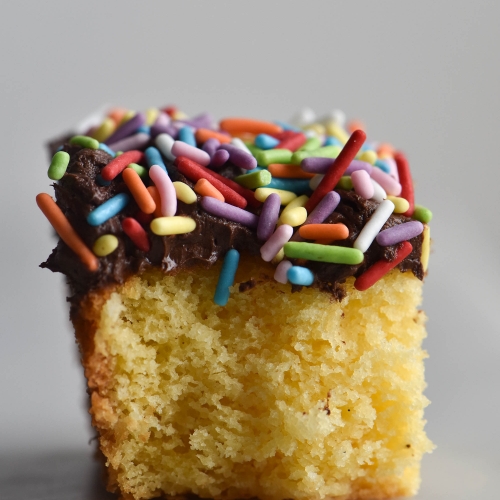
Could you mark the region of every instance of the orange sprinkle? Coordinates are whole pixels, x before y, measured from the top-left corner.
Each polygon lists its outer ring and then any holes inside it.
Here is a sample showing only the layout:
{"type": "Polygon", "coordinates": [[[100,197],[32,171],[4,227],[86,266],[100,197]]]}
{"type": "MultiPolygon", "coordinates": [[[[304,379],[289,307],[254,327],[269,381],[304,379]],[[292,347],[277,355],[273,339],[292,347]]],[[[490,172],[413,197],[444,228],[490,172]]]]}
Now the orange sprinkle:
{"type": "Polygon", "coordinates": [[[137,172],[131,168],[126,168],[122,173],[122,178],[130,191],[141,211],[147,214],[153,213],[156,208],[156,204],[137,172]]]}
{"type": "Polygon", "coordinates": [[[221,143],[230,143],[232,138],[226,135],[209,129],[200,128],[196,130],[195,136],[197,143],[205,143],[208,139],[213,138],[217,139],[221,143]]]}
{"type": "Polygon", "coordinates": [[[161,210],[161,198],[156,186],[148,186],[147,190],[151,196],[156,206],[156,208],[153,213],[153,214],[155,218],[160,217],[162,217],[161,210]]]}
{"type": "Polygon", "coordinates": [[[378,146],[377,151],[377,155],[380,157],[394,156],[393,155],[395,151],[394,147],[391,144],[387,143],[382,143],[378,146]]]}
{"type": "Polygon", "coordinates": [[[221,192],[210,183],[207,179],[201,178],[196,183],[194,187],[194,191],[202,196],[207,196],[215,198],[225,203],[225,199],[221,192]]]}
{"type": "Polygon", "coordinates": [[[126,109],[120,108],[112,108],[108,114],[109,119],[110,118],[118,125],[121,123],[127,111],[126,109]]]}
{"type": "Polygon", "coordinates": [[[358,130],[366,131],[366,129],[365,125],[362,121],[358,120],[351,120],[347,125],[347,130],[351,133],[355,132],[354,131],[360,129],[358,130]]]}
{"type": "Polygon", "coordinates": [[[72,251],[76,253],[84,265],[91,271],[96,271],[99,266],[99,262],[97,258],[76,232],[66,217],[49,194],[43,193],[37,194],[36,201],[38,206],[61,238],[68,246],[72,251]]]}
{"type": "Polygon", "coordinates": [[[334,224],[308,224],[304,225],[299,228],[299,235],[305,239],[324,240],[339,240],[346,239],[349,235],[349,230],[344,224],[340,223],[334,224]]]}
{"type": "Polygon", "coordinates": [[[263,133],[272,135],[282,132],[282,127],[270,122],[256,120],[244,118],[228,118],[220,121],[220,128],[232,134],[239,134],[244,133],[255,134],[259,134],[263,133]]]}
{"type": "Polygon", "coordinates": [[[313,173],[305,172],[299,165],[285,164],[269,164],[268,167],[269,172],[271,173],[273,177],[284,178],[291,178],[310,179],[316,175],[313,173]]]}

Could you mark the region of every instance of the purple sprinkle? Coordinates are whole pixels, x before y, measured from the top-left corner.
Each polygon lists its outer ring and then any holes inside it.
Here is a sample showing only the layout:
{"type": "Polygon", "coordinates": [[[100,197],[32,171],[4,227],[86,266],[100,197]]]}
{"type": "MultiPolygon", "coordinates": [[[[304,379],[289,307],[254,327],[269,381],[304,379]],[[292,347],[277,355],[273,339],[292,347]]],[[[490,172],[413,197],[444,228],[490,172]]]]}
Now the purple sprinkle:
{"type": "Polygon", "coordinates": [[[221,150],[217,150],[211,160],[209,167],[213,169],[218,169],[222,167],[228,160],[230,155],[226,150],[220,149],[221,150]]]}
{"type": "Polygon", "coordinates": [[[370,175],[373,170],[373,166],[370,163],[358,160],[353,160],[350,164],[345,171],[343,175],[350,175],[352,172],[360,170],[364,170],[365,171],[370,175]]]}
{"type": "Polygon", "coordinates": [[[165,126],[169,125],[171,120],[169,115],[163,112],[159,112],[158,116],[153,125],[154,126],[165,126]]]}
{"type": "Polygon", "coordinates": [[[230,158],[229,156],[230,162],[239,167],[247,170],[251,170],[257,167],[257,161],[255,157],[231,144],[223,144],[219,147],[229,152],[230,158]]]}
{"type": "Polygon", "coordinates": [[[257,227],[258,221],[258,216],[239,208],[211,197],[205,196],[201,198],[201,206],[208,212],[215,216],[222,217],[241,224],[251,228],[257,227]]]}
{"type": "Polygon", "coordinates": [[[214,138],[209,138],[203,145],[201,149],[209,154],[210,158],[213,158],[214,155],[220,145],[220,141],[214,138]]]}
{"type": "Polygon", "coordinates": [[[279,214],[281,202],[280,195],[273,193],[267,197],[263,204],[257,228],[257,238],[262,241],[267,240],[272,235],[279,217],[279,214]]]}
{"type": "Polygon", "coordinates": [[[108,146],[114,151],[120,151],[124,152],[143,148],[150,140],[150,135],[145,133],[138,133],[125,138],[119,141],[111,143],[108,146]]]}
{"type": "Polygon", "coordinates": [[[202,128],[213,129],[214,123],[214,119],[209,113],[203,113],[199,115],[190,119],[182,120],[178,120],[188,126],[189,125],[195,128],[202,128]]]}
{"type": "Polygon", "coordinates": [[[155,123],[151,128],[150,131],[151,137],[153,137],[154,138],[163,133],[166,133],[176,140],[178,133],[177,129],[170,124],[159,124],[155,123]]]}
{"type": "Polygon", "coordinates": [[[108,145],[115,143],[135,133],[138,128],[142,126],[146,123],[146,118],[144,113],[139,112],[133,117],[118,128],[105,142],[108,145]]]}
{"type": "Polygon", "coordinates": [[[377,243],[382,246],[387,246],[394,245],[403,241],[407,241],[416,236],[420,235],[423,231],[424,227],[422,223],[418,221],[411,221],[409,222],[403,223],[384,230],[379,233],[376,238],[377,243]]]}
{"type": "MultiPolygon", "coordinates": [[[[330,166],[335,163],[335,159],[328,158],[314,157],[304,158],[301,163],[301,167],[304,171],[308,172],[313,173],[325,174],[330,166]]],[[[353,160],[345,171],[344,175],[350,175],[353,171],[360,170],[365,170],[370,174],[373,168],[371,164],[358,160],[353,160]]]]}

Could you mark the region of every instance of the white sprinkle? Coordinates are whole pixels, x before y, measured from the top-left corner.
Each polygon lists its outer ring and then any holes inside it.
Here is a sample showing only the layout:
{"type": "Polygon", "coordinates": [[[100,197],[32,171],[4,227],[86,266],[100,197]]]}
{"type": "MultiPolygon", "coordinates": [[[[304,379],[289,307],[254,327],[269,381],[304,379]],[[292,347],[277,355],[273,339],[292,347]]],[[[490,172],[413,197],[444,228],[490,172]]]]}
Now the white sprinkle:
{"type": "Polygon", "coordinates": [[[363,252],[366,252],[378,234],[385,223],[393,212],[395,207],[394,203],[389,200],[382,201],[363,228],[354,242],[353,247],[363,252]]]}
{"type": "Polygon", "coordinates": [[[237,148],[253,156],[251,152],[243,141],[239,138],[234,138],[231,140],[231,144],[237,148]]]}
{"type": "Polygon", "coordinates": [[[288,270],[292,267],[292,263],[291,262],[287,260],[282,260],[278,265],[275,271],[274,278],[277,281],[281,283],[286,284],[288,281],[287,274],[288,270]]]}
{"type": "Polygon", "coordinates": [[[176,157],[172,154],[171,150],[173,145],[175,141],[169,134],[163,133],[157,136],[155,140],[155,144],[163,155],[170,161],[174,161],[176,157]]]}
{"type": "Polygon", "coordinates": [[[380,184],[373,179],[371,179],[374,189],[374,193],[371,199],[380,203],[381,202],[387,198],[387,195],[385,191],[380,185],[380,184]]]}

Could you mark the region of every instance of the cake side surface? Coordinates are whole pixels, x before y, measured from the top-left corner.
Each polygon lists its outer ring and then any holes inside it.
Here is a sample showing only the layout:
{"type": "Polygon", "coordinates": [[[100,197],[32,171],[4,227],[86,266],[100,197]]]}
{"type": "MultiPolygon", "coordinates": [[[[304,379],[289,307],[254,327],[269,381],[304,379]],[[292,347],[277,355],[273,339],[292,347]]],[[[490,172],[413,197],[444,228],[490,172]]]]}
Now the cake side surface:
{"type": "Polygon", "coordinates": [[[424,390],[422,341],[425,336],[424,315],[416,309],[421,300],[421,282],[410,272],[393,271],[364,293],[353,288],[353,278],[346,283],[347,294],[341,303],[317,289],[307,288],[298,293],[272,279],[273,268],[247,256],[236,277],[235,291],[224,309],[213,304],[213,290],[218,278],[217,265],[209,270],[169,276],[153,269],[113,289],[99,305],[90,301],[78,308],[73,317],[77,332],[88,307],[96,320],[93,340],[82,352],[91,394],[93,420],[101,435],[100,446],[109,463],[111,486],[119,484],[122,493],[140,500],[160,495],[195,495],[212,498],[310,499],[337,498],[353,499],[384,498],[412,495],[418,489],[421,456],[433,448],[423,429],[424,390]]]}

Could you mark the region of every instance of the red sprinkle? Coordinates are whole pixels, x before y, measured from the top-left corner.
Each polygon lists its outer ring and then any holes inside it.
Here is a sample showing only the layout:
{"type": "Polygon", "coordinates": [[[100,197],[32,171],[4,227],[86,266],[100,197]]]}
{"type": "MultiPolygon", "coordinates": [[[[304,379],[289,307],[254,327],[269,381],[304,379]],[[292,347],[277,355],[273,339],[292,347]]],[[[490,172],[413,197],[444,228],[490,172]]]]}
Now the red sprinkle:
{"type": "Polygon", "coordinates": [[[144,157],[144,153],[140,151],[136,150],[132,150],[124,153],[116,157],[112,160],[101,170],[101,174],[102,178],[106,181],[111,181],[116,177],[131,163],[138,163],[142,161],[144,157]]]}
{"type": "Polygon", "coordinates": [[[129,217],[122,220],[122,228],[125,233],[140,250],[147,252],[150,250],[150,243],[146,232],[137,220],[133,218],[129,217]]]}
{"type": "Polygon", "coordinates": [[[293,135],[288,136],[281,140],[281,141],[276,147],[276,149],[287,149],[293,152],[297,150],[305,144],[307,140],[306,134],[298,133],[293,133],[293,135]]]}
{"type": "Polygon", "coordinates": [[[207,179],[215,188],[219,190],[224,197],[226,202],[236,207],[244,209],[247,205],[247,200],[221,179],[229,180],[207,169],[193,160],[183,156],[178,156],[174,162],[180,172],[192,181],[197,181],[200,179],[207,179]]]}
{"type": "Polygon", "coordinates": [[[223,183],[244,198],[247,202],[252,208],[258,208],[263,204],[255,198],[255,194],[252,190],[245,188],[234,181],[221,175],[216,172],[210,171],[211,174],[218,180],[223,183]]]}
{"type": "Polygon", "coordinates": [[[332,164],[315,190],[306,204],[305,207],[308,213],[312,211],[328,192],[332,191],[337,184],[344,173],[361,148],[366,138],[366,134],[361,130],[355,130],[352,134],[334,162],[332,164]]]}
{"type": "Polygon", "coordinates": [[[354,285],[355,288],[360,291],[364,291],[371,287],[387,273],[401,262],[412,252],[413,248],[410,242],[404,241],[400,246],[396,253],[396,258],[392,261],[387,261],[383,259],[379,260],[369,268],[355,280],[354,285]]]}
{"type": "Polygon", "coordinates": [[[402,152],[396,152],[394,155],[394,159],[396,163],[398,172],[399,180],[402,188],[401,193],[399,196],[406,199],[409,203],[409,208],[403,215],[410,217],[413,215],[414,209],[414,188],[410,169],[408,161],[405,156],[402,152]]]}

